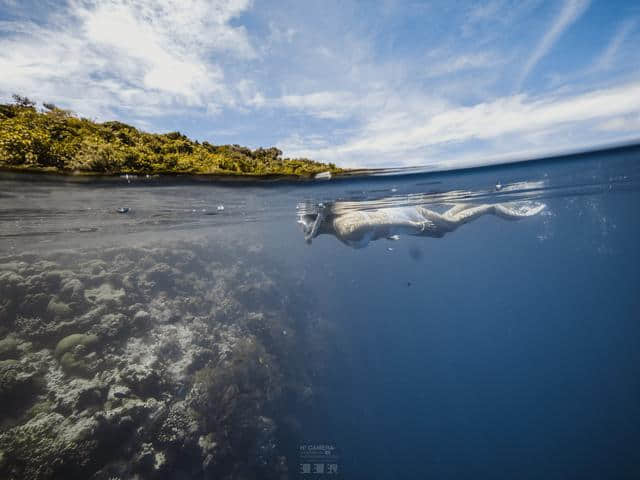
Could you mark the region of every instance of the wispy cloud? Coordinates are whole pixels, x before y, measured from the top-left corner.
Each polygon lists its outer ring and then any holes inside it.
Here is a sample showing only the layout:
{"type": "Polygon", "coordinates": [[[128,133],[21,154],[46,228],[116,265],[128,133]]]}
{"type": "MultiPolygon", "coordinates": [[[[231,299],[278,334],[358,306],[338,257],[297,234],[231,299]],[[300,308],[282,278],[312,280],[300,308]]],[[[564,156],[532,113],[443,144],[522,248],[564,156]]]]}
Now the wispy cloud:
{"type": "Polygon", "coordinates": [[[429,65],[427,69],[426,77],[437,77],[445,75],[450,75],[461,71],[481,69],[493,66],[504,61],[492,53],[486,52],[474,52],[472,53],[466,53],[449,58],[439,62],[435,62],[429,65]]]}
{"type": "Polygon", "coordinates": [[[625,21],[620,25],[604,50],[595,60],[591,68],[592,71],[597,71],[610,69],[614,64],[615,58],[623,44],[636,25],[636,19],[630,19],[625,21]]]}
{"type": "Polygon", "coordinates": [[[562,86],[570,88],[577,84],[587,84],[601,78],[613,79],[617,77],[624,78],[633,78],[633,71],[637,69],[636,65],[640,59],[640,52],[635,48],[636,39],[632,38],[635,32],[638,22],[637,18],[630,18],[619,23],[613,34],[609,36],[604,47],[590,58],[590,63],[579,68],[561,72],[553,72],[546,75],[552,88],[558,88],[562,86]]]}
{"type": "Polygon", "coordinates": [[[604,121],[596,127],[600,130],[614,132],[636,132],[634,133],[640,132],[640,113],[635,112],[631,114],[615,117],[604,121]]]}
{"type": "Polygon", "coordinates": [[[112,0],[100,2],[84,1],[70,1],[59,13],[51,15],[45,26],[21,20],[1,23],[0,52],[0,90],[5,93],[18,92],[44,100],[61,102],[84,113],[100,116],[112,114],[111,108],[133,105],[144,115],[145,109],[149,113],[168,112],[171,108],[200,107],[216,110],[216,105],[229,103],[233,97],[224,81],[224,70],[214,56],[230,55],[244,60],[254,58],[256,54],[243,27],[233,26],[230,21],[249,7],[249,0],[216,1],[192,0],[140,0],[134,2],[112,0]]]}
{"type": "Polygon", "coordinates": [[[321,91],[305,94],[285,95],[280,98],[275,100],[275,104],[279,104],[284,107],[302,112],[307,115],[310,115],[322,119],[341,119],[353,115],[360,100],[350,92],[342,91],[321,91]]]}
{"type": "Polygon", "coordinates": [[[519,90],[529,74],[536,65],[550,50],[558,39],[564,32],[568,28],[584,13],[590,4],[590,0],[565,0],[564,6],[554,20],[551,26],[543,36],[528,59],[523,68],[518,79],[517,88],[519,90]]]}
{"type": "Polygon", "coordinates": [[[520,151],[527,146],[527,136],[533,136],[569,125],[574,126],[640,111],[640,83],[631,83],[620,87],[598,90],[567,98],[552,96],[534,99],[522,94],[499,98],[491,102],[466,107],[448,108],[429,116],[413,115],[403,121],[381,118],[373,120],[364,127],[361,133],[339,145],[327,148],[299,150],[295,153],[316,158],[338,160],[349,165],[376,164],[389,166],[395,164],[428,163],[431,156],[436,156],[452,146],[468,144],[475,141],[486,141],[517,134],[520,140],[509,146],[513,152],[520,151]]]}

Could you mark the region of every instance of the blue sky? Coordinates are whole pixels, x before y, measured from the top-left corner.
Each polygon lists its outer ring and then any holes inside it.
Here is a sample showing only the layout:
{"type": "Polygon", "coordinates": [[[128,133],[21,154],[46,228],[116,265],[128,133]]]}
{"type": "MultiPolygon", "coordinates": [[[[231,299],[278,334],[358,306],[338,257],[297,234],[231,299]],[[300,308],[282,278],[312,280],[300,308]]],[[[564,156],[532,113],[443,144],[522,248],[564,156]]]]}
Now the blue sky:
{"type": "Polygon", "coordinates": [[[600,0],[395,1],[124,0],[70,1],[0,0],[0,97],[7,98],[14,92],[74,110],[80,115],[100,120],[118,119],[155,132],[179,130],[193,138],[214,143],[237,143],[253,147],[277,145],[289,156],[305,156],[346,166],[387,166],[430,165],[446,168],[496,162],[640,138],[640,2],[600,0]]]}

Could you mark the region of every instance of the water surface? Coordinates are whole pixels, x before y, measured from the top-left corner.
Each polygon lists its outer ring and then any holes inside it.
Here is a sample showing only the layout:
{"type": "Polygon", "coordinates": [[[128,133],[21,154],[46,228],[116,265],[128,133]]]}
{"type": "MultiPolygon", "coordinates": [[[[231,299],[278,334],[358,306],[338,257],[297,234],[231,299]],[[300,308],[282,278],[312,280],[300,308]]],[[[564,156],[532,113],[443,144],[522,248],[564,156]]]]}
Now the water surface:
{"type": "Polygon", "coordinates": [[[640,255],[640,155],[635,147],[578,157],[456,172],[352,178],[330,182],[238,185],[140,178],[90,182],[3,174],[0,180],[0,394],[0,473],[9,478],[326,478],[333,467],[342,479],[437,478],[637,478],[640,437],[640,255]],[[331,460],[310,460],[301,453],[320,445],[331,460]],[[446,212],[478,212],[468,222],[446,212]]]}

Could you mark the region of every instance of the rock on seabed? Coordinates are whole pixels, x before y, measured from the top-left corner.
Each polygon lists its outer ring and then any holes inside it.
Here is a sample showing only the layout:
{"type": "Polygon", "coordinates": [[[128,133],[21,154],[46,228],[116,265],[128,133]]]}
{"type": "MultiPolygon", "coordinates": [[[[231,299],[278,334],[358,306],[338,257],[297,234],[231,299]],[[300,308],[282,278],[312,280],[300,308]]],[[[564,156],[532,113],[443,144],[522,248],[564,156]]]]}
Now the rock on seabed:
{"type": "Polygon", "coordinates": [[[280,302],[278,292],[289,279],[275,267],[266,265],[260,251],[239,245],[229,246],[223,255],[219,244],[185,243],[155,248],[115,248],[78,253],[24,254],[14,258],[0,258],[0,404],[0,479],[224,478],[287,478],[285,450],[280,442],[292,419],[281,420],[285,398],[308,403],[312,385],[326,361],[322,354],[328,344],[322,319],[307,320],[314,310],[304,303],[309,296],[295,288],[288,295],[301,295],[296,302],[280,302]]]}

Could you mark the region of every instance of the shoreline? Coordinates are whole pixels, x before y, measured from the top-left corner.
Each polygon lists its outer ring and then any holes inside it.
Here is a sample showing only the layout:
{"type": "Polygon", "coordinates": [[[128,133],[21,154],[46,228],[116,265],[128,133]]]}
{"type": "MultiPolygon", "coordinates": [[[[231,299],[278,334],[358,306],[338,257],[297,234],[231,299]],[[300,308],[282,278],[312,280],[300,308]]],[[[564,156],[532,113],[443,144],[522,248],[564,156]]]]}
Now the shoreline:
{"type": "Polygon", "coordinates": [[[391,168],[340,168],[337,172],[330,169],[312,174],[291,174],[269,173],[262,174],[231,172],[206,173],[171,171],[148,173],[134,173],[128,172],[108,173],[77,170],[61,170],[55,167],[12,166],[0,163],[0,176],[25,179],[31,178],[35,179],[78,183],[135,181],[179,181],[185,183],[209,183],[244,184],[250,185],[261,184],[289,183],[296,184],[321,183],[339,180],[380,180],[390,177],[399,178],[407,176],[463,175],[473,171],[511,170],[521,168],[534,163],[541,164],[548,164],[560,161],[579,161],[590,156],[608,152],[616,155],[640,151],[640,141],[604,145],[585,150],[567,152],[531,158],[520,158],[498,163],[476,166],[463,166],[458,168],[432,169],[426,166],[391,168]],[[330,178],[317,178],[316,176],[325,172],[330,172],[330,178]]]}
{"type": "Polygon", "coordinates": [[[125,172],[117,173],[107,173],[83,171],[61,171],[53,167],[46,167],[40,168],[0,165],[0,174],[12,174],[16,176],[36,176],[40,179],[54,179],[77,181],[101,180],[112,181],[126,179],[146,180],[169,179],[181,179],[199,181],[229,182],[233,183],[238,182],[270,182],[285,181],[308,182],[322,182],[340,178],[368,175],[382,169],[344,169],[340,172],[336,173],[326,170],[331,174],[331,178],[315,178],[319,174],[307,175],[298,175],[273,173],[263,174],[217,172],[219,173],[174,172],[136,173],[125,172]]]}

